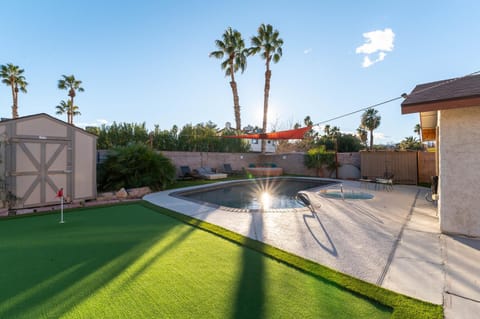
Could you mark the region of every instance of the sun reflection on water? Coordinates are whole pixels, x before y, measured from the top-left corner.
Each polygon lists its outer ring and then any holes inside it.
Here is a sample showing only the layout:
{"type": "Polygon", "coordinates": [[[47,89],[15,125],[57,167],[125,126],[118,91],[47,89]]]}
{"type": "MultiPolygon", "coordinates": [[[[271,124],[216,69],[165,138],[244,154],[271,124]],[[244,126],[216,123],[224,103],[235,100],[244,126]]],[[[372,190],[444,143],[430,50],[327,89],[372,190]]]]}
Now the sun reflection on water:
{"type": "Polygon", "coordinates": [[[261,193],[260,199],[261,205],[263,209],[267,209],[271,208],[272,204],[272,197],[270,193],[266,191],[265,191],[261,193]]]}

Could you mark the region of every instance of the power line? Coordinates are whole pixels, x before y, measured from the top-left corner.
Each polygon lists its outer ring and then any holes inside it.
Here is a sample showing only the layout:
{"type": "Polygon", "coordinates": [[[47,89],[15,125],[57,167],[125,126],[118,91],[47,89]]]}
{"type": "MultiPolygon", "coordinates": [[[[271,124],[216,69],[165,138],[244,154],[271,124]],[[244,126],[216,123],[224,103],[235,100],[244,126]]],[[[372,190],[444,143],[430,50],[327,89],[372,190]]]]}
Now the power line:
{"type": "Polygon", "coordinates": [[[355,111],[345,114],[332,118],[328,120],[322,121],[314,125],[314,126],[322,124],[335,120],[352,115],[359,112],[367,110],[367,109],[377,107],[394,101],[399,99],[403,98],[403,93],[402,96],[401,96],[385,101],[359,109],[355,111]]]}
{"type": "MultiPolygon", "coordinates": [[[[365,107],[333,118],[323,121],[319,122],[312,126],[318,126],[318,125],[326,123],[342,118],[361,112],[371,108],[373,108],[392,102],[403,98],[407,98],[409,96],[404,92],[401,96],[390,99],[382,102],[365,107]]],[[[414,93],[415,95],[445,85],[459,80],[467,77],[475,75],[480,74],[480,70],[463,76],[444,81],[432,86],[425,88],[414,93]]]]}

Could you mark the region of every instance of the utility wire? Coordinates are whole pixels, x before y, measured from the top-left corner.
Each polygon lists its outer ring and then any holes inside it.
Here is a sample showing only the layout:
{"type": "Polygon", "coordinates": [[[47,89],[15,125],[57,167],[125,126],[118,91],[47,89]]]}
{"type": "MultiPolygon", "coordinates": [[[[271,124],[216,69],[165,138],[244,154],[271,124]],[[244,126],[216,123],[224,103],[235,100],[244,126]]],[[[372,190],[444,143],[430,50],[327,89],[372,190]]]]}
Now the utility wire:
{"type": "MultiPolygon", "coordinates": [[[[319,122],[312,126],[318,126],[318,125],[326,123],[342,118],[361,112],[371,108],[373,108],[392,102],[403,98],[407,98],[409,96],[404,92],[401,96],[390,99],[385,101],[356,110],[327,120],[319,122]]],[[[413,95],[416,95],[435,88],[454,82],[467,77],[475,75],[480,74],[480,70],[466,75],[441,82],[435,85],[427,87],[421,90],[416,91],[413,95]]]]}
{"type": "Polygon", "coordinates": [[[322,121],[314,125],[315,126],[329,122],[335,120],[352,115],[359,112],[364,111],[370,108],[372,108],[386,104],[402,98],[404,97],[402,96],[400,96],[389,100],[365,107],[352,112],[335,117],[328,120],[322,121]]]}

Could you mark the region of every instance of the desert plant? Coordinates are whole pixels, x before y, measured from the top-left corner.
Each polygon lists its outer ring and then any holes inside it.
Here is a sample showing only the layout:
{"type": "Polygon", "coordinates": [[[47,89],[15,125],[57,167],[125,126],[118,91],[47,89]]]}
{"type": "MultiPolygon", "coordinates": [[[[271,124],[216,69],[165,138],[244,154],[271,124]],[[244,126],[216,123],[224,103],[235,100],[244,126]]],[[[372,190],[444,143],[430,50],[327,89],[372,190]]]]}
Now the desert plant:
{"type": "Polygon", "coordinates": [[[225,70],[225,76],[230,76],[230,84],[232,89],[234,106],[234,112],[237,132],[241,130],[241,121],[239,100],[237,83],[236,83],[234,75],[240,69],[242,74],[246,67],[247,50],[240,32],[229,27],[227,28],[222,36],[222,40],[216,40],[215,45],[219,50],[211,52],[209,56],[219,59],[226,57],[224,61],[222,61],[221,66],[222,70],[225,70]]]}
{"type": "Polygon", "coordinates": [[[316,175],[319,176],[322,169],[327,169],[329,176],[333,170],[338,166],[335,160],[335,152],[329,152],[325,151],[325,147],[321,146],[313,149],[310,149],[305,156],[304,161],[305,166],[309,168],[316,168],[316,175]]]}
{"type": "Polygon", "coordinates": [[[161,154],[154,151],[145,145],[139,144],[133,144],[125,146],[114,148],[109,154],[106,160],[99,166],[98,177],[99,189],[103,191],[108,190],[117,190],[121,188],[131,188],[148,186],[153,190],[163,189],[168,185],[175,181],[176,173],[176,169],[169,159],[161,154]]]}
{"type": "Polygon", "coordinates": [[[2,82],[8,86],[10,86],[12,91],[13,104],[12,107],[12,118],[18,118],[18,92],[20,91],[27,94],[26,86],[29,84],[25,81],[25,77],[23,74],[24,70],[17,66],[10,63],[0,67],[0,78],[2,78],[2,82]]]}
{"type": "MultiPolygon", "coordinates": [[[[261,58],[265,60],[266,69],[265,74],[264,101],[263,119],[262,126],[263,133],[267,132],[267,126],[268,104],[270,88],[271,75],[270,62],[278,63],[282,55],[282,49],[283,41],[279,36],[279,31],[274,29],[270,24],[261,24],[257,31],[257,35],[251,38],[252,47],[248,50],[250,55],[260,54],[261,58]]],[[[261,151],[264,155],[266,147],[266,141],[262,139],[261,151]]]]}

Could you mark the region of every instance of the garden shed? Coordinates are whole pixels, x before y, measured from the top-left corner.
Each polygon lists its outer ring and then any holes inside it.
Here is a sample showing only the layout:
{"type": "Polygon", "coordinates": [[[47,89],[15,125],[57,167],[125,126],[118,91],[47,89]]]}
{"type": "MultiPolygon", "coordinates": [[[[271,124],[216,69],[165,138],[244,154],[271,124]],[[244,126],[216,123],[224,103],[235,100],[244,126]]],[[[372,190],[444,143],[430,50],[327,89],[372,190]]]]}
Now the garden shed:
{"type": "Polygon", "coordinates": [[[50,205],[58,203],[57,193],[62,187],[64,196],[67,201],[76,201],[92,199],[96,198],[96,136],[82,129],[66,123],[47,114],[42,113],[34,115],[0,121],[0,177],[1,181],[3,206],[10,204],[15,208],[26,208],[50,205]]]}

